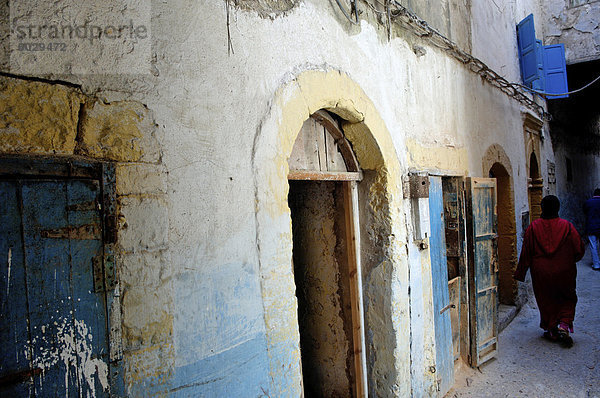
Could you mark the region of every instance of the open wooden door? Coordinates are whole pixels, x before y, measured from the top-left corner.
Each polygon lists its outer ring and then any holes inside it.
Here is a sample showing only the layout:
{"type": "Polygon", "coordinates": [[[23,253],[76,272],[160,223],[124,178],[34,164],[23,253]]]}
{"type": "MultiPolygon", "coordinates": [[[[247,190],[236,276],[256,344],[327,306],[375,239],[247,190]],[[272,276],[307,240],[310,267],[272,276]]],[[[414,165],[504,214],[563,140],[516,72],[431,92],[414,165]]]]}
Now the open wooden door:
{"type": "Polygon", "coordinates": [[[452,306],[449,298],[445,235],[444,210],[442,183],[442,178],[430,176],[429,201],[430,223],[431,234],[430,239],[430,254],[431,258],[434,314],[436,349],[436,372],[438,376],[438,388],[442,397],[454,384],[454,362],[450,310],[452,306]]]}
{"type": "Polygon", "coordinates": [[[322,109],[314,113],[304,124],[294,144],[289,161],[290,170],[288,176],[290,187],[288,198],[292,222],[293,250],[293,266],[298,304],[303,396],[346,396],[360,398],[368,396],[366,355],[363,310],[359,212],[357,183],[362,177],[358,163],[350,145],[339,126],[339,120],[322,109]]]}
{"type": "MultiPolygon", "coordinates": [[[[468,335],[468,318],[461,314],[468,314],[467,308],[461,308],[467,301],[466,292],[467,292],[464,275],[466,275],[466,260],[464,254],[466,244],[465,240],[464,219],[464,201],[463,197],[464,183],[462,177],[442,177],[444,205],[444,213],[448,282],[448,287],[451,307],[449,310],[451,322],[453,345],[453,356],[455,363],[461,356],[461,340],[466,339],[468,335]]],[[[463,348],[466,357],[466,349],[463,348]]]]}
{"type": "Polygon", "coordinates": [[[471,366],[477,367],[496,355],[498,346],[497,308],[498,304],[498,274],[497,249],[496,180],[488,178],[467,178],[467,233],[469,288],[469,298],[471,349],[471,366]]]}

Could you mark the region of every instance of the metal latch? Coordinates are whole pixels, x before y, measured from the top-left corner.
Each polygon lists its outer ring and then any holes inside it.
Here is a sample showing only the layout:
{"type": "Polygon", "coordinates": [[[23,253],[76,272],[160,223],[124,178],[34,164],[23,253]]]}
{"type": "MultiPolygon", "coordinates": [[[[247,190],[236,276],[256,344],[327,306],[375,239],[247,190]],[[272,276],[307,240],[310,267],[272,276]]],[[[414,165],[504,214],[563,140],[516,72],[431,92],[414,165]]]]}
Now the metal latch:
{"type": "Polygon", "coordinates": [[[405,198],[429,198],[429,185],[430,185],[428,176],[418,175],[414,175],[409,175],[408,182],[405,186],[405,190],[404,195],[405,198]]]}
{"type": "Polygon", "coordinates": [[[453,304],[448,304],[448,305],[441,309],[440,311],[440,315],[444,313],[446,311],[452,308],[456,308],[457,307],[453,304]]]}

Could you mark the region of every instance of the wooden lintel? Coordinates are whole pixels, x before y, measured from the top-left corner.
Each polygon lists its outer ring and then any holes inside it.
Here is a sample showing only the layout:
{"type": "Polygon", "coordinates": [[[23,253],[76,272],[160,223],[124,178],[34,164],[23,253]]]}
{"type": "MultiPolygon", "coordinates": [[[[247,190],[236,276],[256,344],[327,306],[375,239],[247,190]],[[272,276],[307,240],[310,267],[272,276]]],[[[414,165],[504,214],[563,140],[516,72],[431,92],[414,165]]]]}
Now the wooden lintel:
{"type": "Polygon", "coordinates": [[[300,180],[335,181],[358,181],[362,180],[362,172],[341,172],[319,171],[295,170],[290,170],[288,176],[288,180],[300,180]]]}

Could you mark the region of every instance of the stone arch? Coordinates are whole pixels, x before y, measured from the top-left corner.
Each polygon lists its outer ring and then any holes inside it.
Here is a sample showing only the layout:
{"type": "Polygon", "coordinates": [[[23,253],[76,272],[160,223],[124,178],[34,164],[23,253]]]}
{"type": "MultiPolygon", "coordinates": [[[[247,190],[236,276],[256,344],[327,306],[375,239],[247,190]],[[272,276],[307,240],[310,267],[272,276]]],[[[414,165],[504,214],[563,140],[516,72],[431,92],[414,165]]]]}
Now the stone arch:
{"type": "Polygon", "coordinates": [[[516,305],[518,300],[518,285],[512,276],[517,266],[517,230],[515,213],[513,176],[510,160],[502,147],[496,143],[488,148],[484,156],[483,165],[484,174],[497,179],[497,203],[498,225],[498,262],[499,300],[500,304],[516,305]]]}
{"type": "Polygon", "coordinates": [[[368,228],[364,236],[376,240],[381,249],[380,255],[363,262],[363,288],[367,345],[367,373],[371,395],[410,395],[410,342],[401,331],[409,330],[408,265],[403,246],[406,241],[405,217],[402,211],[401,172],[400,165],[390,134],[371,101],[357,84],[341,71],[311,71],[301,73],[278,90],[267,114],[258,129],[254,144],[252,161],[255,181],[256,233],[258,248],[258,259],[264,310],[266,341],[269,359],[271,391],[276,396],[299,396],[301,392],[300,354],[294,278],[291,265],[292,253],[291,218],[287,200],[288,188],[288,159],[301,126],[310,115],[321,109],[325,109],[336,114],[344,120],[343,129],[354,150],[365,177],[358,189],[367,197],[365,224],[362,228],[368,228]]]}

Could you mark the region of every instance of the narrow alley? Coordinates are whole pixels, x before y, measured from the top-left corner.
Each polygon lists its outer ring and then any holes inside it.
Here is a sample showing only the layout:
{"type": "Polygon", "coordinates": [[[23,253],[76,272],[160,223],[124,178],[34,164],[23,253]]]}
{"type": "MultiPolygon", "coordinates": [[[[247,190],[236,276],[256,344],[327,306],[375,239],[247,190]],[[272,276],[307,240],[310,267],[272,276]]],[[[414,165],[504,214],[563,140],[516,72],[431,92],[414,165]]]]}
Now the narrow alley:
{"type": "Polygon", "coordinates": [[[600,273],[592,270],[589,246],[585,256],[578,264],[577,292],[578,298],[575,321],[574,346],[570,349],[563,348],[557,343],[551,342],[542,338],[542,331],[538,326],[539,316],[533,296],[507,328],[499,334],[499,349],[497,358],[478,368],[463,368],[456,376],[456,384],[445,397],[449,398],[470,397],[588,397],[600,397],[600,345],[598,341],[598,328],[600,324],[600,273]]]}
{"type": "MultiPolygon", "coordinates": [[[[600,173],[600,0],[227,0],[181,1],[5,0],[0,2],[0,133],[0,361],[0,398],[111,397],[306,398],[600,397],[600,274],[589,269],[589,255],[580,263],[579,302],[571,350],[543,339],[529,275],[525,284],[514,279],[520,252],[535,252],[522,238],[529,227],[548,223],[543,239],[549,246],[567,225],[541,210],[546,197],[576,229],[600,237],[600,173]],[[588,199],[594,202],[593,211],[581,212],[588,199]]],[[[569,325],[572,321],[574,270],[561,246],[555,254],[569,270],[551,275],[556,284],[543,284],[551,296],[568,284],[569,325]]]]}

